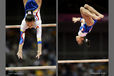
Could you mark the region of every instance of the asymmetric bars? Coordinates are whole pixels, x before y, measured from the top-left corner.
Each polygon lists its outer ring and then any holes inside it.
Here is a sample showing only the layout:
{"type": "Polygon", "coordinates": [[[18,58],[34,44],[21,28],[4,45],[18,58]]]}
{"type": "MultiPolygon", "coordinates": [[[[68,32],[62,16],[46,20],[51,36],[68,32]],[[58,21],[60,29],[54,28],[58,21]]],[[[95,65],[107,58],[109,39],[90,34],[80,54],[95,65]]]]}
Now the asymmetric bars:
{"type": "MultiPolygon", "coordinates": [[[[4,27],[8,29],[9,28],[20,28],[20,25],[7,25],[4,27]]],[[[42,24],[42,27],[56,27],[56,24],[42,24]]]]}
{"type": "Polygon", "coordinates": [[[93,59],[91,60],[58,60],[58,63],[97,63],[100,62],[98,63],[103,62],[109,62],[109,59],[93,59]]]}
{"type": "Polygon", "coordinates": [[[56,69],[56,66],[29,66],[27,67],[6,67],[6,71],[13,71],[26,70],[32,70],[45,69],[56,69]]]}

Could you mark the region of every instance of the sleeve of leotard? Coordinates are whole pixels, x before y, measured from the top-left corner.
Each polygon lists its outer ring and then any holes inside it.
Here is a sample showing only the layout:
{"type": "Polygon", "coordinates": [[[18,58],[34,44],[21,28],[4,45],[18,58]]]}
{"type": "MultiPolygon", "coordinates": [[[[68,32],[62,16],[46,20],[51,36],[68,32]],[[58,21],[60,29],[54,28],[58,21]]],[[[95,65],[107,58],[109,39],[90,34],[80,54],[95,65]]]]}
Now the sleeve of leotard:
{"type": "Polygon", "coordinates": [[[85,24],[85,22],[84,18],[80,18],[80,22],[84,24],[85,24]]]}
{"type": "Polygon", "coordinates": [[[25,33],[26,27],[25,28],[26,25],[24,21],[22,21],[22,23],[20,27],[20,39],[19,44],[23,44],[24,42],[25,37],[25,33]]]}
{"type": "Polygon", "coordinates": [[[41,26],[37,26],[36,30],[37,28],[37,44],[42,44],[42,40],[41,36],[42,34],[42,27],[41,26]]]}
{"type": "Polygon", "coordinates": [[[83,18],[80,17],[80,22],[81,22],[83,18]]]}

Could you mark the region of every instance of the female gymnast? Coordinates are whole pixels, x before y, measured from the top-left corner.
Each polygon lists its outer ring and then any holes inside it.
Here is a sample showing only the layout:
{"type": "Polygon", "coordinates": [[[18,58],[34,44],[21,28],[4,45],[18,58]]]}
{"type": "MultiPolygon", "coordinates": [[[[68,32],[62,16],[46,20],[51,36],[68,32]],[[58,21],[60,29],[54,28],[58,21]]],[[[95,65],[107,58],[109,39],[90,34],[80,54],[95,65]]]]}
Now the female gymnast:
{"type": "Polygon", "coordinates": [[[36,57],[39,58],[42,53],[42,43],[41,38],[42,30],[41,23],[40,10],[42,2],[42,0],[23,0],[25,11],[25,16],[23,20],[22,21],[20,28],[20,37],[19,48],[17,54],[18,58],[21,59],[23,58],[22,53],[23,43],[24,45],[25,33],[26,29],[31,28],[35,28],[37,31],[37,40],[38,48],[36,57]]]}
{"type": "Polygon", "coordinates": [[[89,40],[85,38],[87,34],[91,31],[93,27],[96,22],[104,17],[105,16],[101,14],[92,7],[90,5],[86,4],[85,3],[84,7],[80,7],[80,11],[82,18],[80,17],[73,17],[72,20],[75,24],[78,20],[79,21],[81,22],[80,30],[79,28],[78,36],[76,36],[76,40],[79,45],[83,44],[84,40],[86,42],[89,40]]]}

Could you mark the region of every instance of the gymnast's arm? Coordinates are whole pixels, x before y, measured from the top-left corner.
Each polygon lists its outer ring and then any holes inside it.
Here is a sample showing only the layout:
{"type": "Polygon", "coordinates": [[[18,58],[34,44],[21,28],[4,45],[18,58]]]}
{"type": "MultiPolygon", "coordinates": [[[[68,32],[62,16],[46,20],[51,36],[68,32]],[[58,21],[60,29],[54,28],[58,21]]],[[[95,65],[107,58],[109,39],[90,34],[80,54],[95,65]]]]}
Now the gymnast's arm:
{"type": "Polygon", "coordinates": [[[38,11],[40,9],[42,4],[42,0],[36,0],[36,2],[38,5],[38,11]]]}
{"type": "Polygon", "coordinates": [[[25,32],[24,31],[20,31],[20,39],[19,44],[19,48],[21,51],[24,43],[25,36],[25,32]]]}
{"type": "Polygon", "coordinates": [[[82,23],[84,23],[84,19],[80,17],[74,17],[73,16],[72,21],[75,23],[79,21],[82,23]]]}
{"type": "Polygon", "coordinates": [[[20,35],[19,48],[17,54],[18,58],[20,59],[24,58],[22,56],[22,50],[24,42],[25,36],[25,32],[24,31],[20,31],[20,35]]]}
{"type": "Polygon", "coordinates": [[[36,57],[39,59],[41,54],[42,54],[42,40],[41,40],[42,28],[40,25],[37,29],[37,42],[38,48],[36,57]]]}

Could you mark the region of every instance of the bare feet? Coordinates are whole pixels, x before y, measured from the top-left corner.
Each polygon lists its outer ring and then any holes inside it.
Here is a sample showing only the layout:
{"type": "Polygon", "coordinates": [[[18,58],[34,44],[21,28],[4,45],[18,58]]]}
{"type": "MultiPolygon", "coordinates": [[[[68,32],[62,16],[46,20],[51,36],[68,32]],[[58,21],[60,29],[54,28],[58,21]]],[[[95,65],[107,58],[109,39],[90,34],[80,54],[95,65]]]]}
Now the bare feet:
{"type": "Polygon", "coordinates": [[[99,15],[100,18],[104,18],[104,15],[100,14],[99,15]]]}

